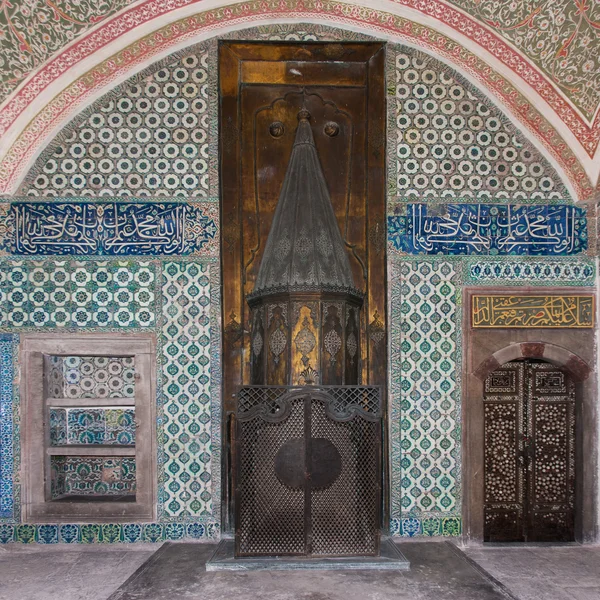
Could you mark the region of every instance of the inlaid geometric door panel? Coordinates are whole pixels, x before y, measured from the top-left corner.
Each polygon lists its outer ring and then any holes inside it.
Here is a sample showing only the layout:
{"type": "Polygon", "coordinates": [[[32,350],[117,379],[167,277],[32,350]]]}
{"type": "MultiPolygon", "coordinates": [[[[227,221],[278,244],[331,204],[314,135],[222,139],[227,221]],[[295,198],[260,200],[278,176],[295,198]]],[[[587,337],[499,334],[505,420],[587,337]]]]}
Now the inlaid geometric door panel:
{"type": "Polygon", "coordinates": [[[548,363],[529,361],[515,361],[504,365],[486,377],[484,391],[484,541],[506,542],[519,541],[571,541],[574,537],[575,444],[575,397],[574,384],[565,373],[548,363]]]}

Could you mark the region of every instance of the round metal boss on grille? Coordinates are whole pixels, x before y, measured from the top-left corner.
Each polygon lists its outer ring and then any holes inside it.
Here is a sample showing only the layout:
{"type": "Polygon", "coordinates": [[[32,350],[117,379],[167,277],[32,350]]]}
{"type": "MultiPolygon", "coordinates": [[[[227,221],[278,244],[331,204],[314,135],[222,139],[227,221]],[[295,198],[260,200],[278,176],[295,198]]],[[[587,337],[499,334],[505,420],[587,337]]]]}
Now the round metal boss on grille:
{"type": "Polygon", "coordinates": [[[322,438],[311,438],[311,464],[307,465],[304,442],[303,438],[292,438],[283,444],[279,449],[275,457],[275,473],[280,482],[284,485],[291,488],[303,488],[308,477],[311,488],[326,488],[331,486],[342,472],[342,461],[339,451],[329,440],[322,438]]]}

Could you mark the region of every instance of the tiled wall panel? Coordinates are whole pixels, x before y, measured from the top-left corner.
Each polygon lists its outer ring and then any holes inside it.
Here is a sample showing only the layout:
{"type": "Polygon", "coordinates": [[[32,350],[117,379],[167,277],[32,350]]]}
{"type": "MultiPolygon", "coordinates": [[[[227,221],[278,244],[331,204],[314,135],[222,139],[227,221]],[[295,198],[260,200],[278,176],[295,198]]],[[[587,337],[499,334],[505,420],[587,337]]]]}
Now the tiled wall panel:
{"type": "Polygon", "coordinates": [[[155,326],[157,306],[155,288],[157,264],[140,259],[116,261],[92,260],[85,261],[69,260],[45,260],[41,261],[2,259],[0,263],[0,328],[4,330],[21,331],[48,328],[109,329],[134,328],[148,329],[155,326]]]}
{"type": "Polygon", "coordinates": [[[212,516],[213,507],[212,486],[213,469],[212,442],[212,426],[219,428],[219,423],[213,424],[211,418],[211,287],[209,267],[203,264],[180,262],[168,262],[163,265],[163,285],[162,354],[163,372],[162,399],[164,420],[161,434],[162,442],[160,511],[166,517],[212,516]]]}
{"type": "Polygon", "coordinates": [[[460,429],[459,425],[460,395],[458,376],[460,361],[457,332],[456,275],[454,264],[447,262],[407,262],[392,266],[391,291],[392,354],[390,358],[393,431],[394,438],[392,484],[392,517],[418,516],[425,512],[454,514],[460,501],[460,429]]]}
{"type": "MultiPolygon", "coordinates": [[[[220,316],[218,252],[219,233],[216,229],[203,247],[187,257],[148,251],[153,256],[109,259],[105,256],[13,258],[5,255],[0,261],[0,331],[8,333],[31,331],[153,331],[158,339],[157,396],[158,516],[157,523],[20,525],[18,473],[19,469],[18,394],[13,392],[13,381],[19,369],[13,336],[0,337],[0,538],[0,542],[77,543],[155,541],[218,537],[220,516],[220,316]]],[[[566,258],[498,256],[407,256],[392,243],[388,246],[391,427],[391,532],[400,535],[457,535],[461,533],[460,384],[462,308],[460,301],[462,285],[540,285],[583,286],[595,283],[595,262],[582,253],[566,258]]],[[[217,42],[213,39],[155,64],[100,99],[63,130],[40,157],[19,190],[31,200],[123,198],[198,200],[218,229],[217,42]]],[[[434,209],[444,203],[571,204],[567,189],[552,166],[488,97],[436,59],[402,46],[388,45],[388,173],[389,217],[399,217],[398,206],[425,201],[434,209]]],[[[229,35],[238,39],[341,40],[366,39],[359,34],[313,25],[271,25],[229,35]]],[[[0,231],[3,253],[12,254],[10,214],[3,203],[0,207],[0,231]]],[[[588,234],[595,224],[588,211],[588,234]]]]}
{"type": "Polygon", "coordinates": [[[14,515],[14,482],[13,475],[15,444],[15,426],[13,418],[13,382],[14,376],[13,355],[14,349],[13,336],[0,334],[0,519],[12,519],[14,515]]]}

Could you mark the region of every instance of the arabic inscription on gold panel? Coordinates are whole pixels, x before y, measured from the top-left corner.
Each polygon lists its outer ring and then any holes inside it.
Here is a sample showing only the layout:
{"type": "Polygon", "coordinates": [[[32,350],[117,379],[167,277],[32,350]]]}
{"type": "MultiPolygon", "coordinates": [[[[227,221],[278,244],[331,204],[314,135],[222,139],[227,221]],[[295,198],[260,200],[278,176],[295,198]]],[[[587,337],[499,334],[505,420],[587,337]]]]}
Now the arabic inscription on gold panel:
{"type": "Polygon", "coordinates": [[[472,299],[472,327],[480,328],[592,328],[594,324],[594,295],[538,295],[534,296],[474,295],[472,299]]]}

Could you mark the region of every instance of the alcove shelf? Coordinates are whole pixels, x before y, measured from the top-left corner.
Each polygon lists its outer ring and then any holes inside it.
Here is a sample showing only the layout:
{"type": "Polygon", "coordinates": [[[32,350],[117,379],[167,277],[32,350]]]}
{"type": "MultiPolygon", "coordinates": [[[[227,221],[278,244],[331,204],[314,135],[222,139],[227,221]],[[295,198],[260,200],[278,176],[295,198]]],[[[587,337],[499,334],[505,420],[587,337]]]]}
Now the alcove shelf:
{"type": "Polygon", "coordinates": [[[21,387],[26,419],[24,425],[22,455],[26,464],[23,499],[23,516],[25,521],[74,521],[92,518],[101,521],[153,520],[155,508],[155,383],[154,378],[156,359],[154,337],[145,335],[99,334],[45,335],[24,335],[22,350],[23,370],[21,387]]]}

